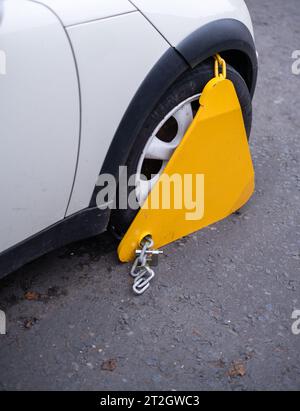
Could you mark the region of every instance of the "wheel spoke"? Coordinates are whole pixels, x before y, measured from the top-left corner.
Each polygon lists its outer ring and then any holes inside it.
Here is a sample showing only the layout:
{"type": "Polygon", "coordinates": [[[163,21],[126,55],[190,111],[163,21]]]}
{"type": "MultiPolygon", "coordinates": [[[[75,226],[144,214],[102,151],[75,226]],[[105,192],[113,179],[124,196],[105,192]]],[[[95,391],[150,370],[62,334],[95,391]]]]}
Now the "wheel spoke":
{"type": "Polygon", "coordinates": [[[161,169],[159,173],[156,175],[150,180],[139,179],[139,180],[136,187],[136,194],[137,198],[141,205],[144,203],[147,198],[149,194],[153,189],[156,184],[160,178],[160,177],[164,170],[167,165],[168,161],[164,161],[161,169]]]}
{"type": "Polygon", "coordinates": [[[193,112],[192,108],[191,103],[187,103],[179,110],[174,114],[174,117],[177,121],[178,125],[178,132],[176,137],[177,145],[178,145],[181,140],[182,139],[193,120],[193,112]]]}
{"type": "Polygon", "coordinates": [[[154,137],[146,152],[145,157],[147,159],[152,159],[159,160],[168,161],[172,155],[176,147],[173,142],[169,143],[164,142],[159,139],[160,138],[154,137]]]}
{"type": "Polygon", "coordinates": [[[148,196],[159,179],[160,177],[159,173],[156,177],[151,180],[140,180],[137,189],[137,198],[141,205],[144,203],[148,196]]]}

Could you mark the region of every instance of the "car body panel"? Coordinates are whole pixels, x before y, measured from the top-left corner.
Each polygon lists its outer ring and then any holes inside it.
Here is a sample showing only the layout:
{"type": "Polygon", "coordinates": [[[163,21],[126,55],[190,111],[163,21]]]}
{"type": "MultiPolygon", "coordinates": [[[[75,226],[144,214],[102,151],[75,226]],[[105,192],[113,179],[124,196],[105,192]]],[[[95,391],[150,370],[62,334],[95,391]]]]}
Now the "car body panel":
{"type": "Polygon", "coordinates": [[[229,18],[238,20],[246,25],[253,36],[253,27],[247,6],[243,0],[208,0],[210,1],[201,0],[132,0],[132,2],[159,31],[168,41],[174,48],[185,38],[200,27],[213,21],[229,18]]]}
{"type": "Polygon", "coordinates": [[[41,0],[40,2],[50,8],[61,20],[64,26],[68,26],[83,23],[89,21],[106,18],[125,13],[129,13],[137,9],[127,0],[55,0],[41,0]]]}
{"type": "Polygon", "coordinates": [[[1,200],[0,205],[0,252],[24,240],[64,218],[72,188],[78,152],[80,111],[78,82],[73,54],[65,31],[56,17],[43,6],[32,2],[17,0],[2,1],[2,16],[0,26],[0,49],[5,51],[7,60],[6,74],[0,76],[0,122],[1,126],[0,173],[1,200]]]}
{"type": "Polygon", "coordinates": [[[139,12],[71,27],[67,29],[76,57],[80,78],[82,105],[82,125],[80,155],[75,184],[70,206],[67,215],[73,214],[89,206],[100,170],[116,131],[127,109],[130,102],[147,74],[168,48],[168,44],[139,12]]]}

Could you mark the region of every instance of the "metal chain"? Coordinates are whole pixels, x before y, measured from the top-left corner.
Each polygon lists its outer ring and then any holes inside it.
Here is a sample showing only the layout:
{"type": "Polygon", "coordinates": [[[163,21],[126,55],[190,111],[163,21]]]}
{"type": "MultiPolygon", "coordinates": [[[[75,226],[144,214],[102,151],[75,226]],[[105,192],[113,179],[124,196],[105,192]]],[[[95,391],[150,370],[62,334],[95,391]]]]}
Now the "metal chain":
{"type": "Polygon", "coordinates": [[[218,54],[216,54],[215,57],[215,77],[218,77],[226,79],[227,75],[227,68],[225,60],[218,54]],[[221,66],[222,72],[219,71],[219,70],[221,66]]]}
{"type": "Polygon", "coordinates": [[[134,293],[138,295],[142,295],[150,286],[150,282],[155,276],[155,272],[150,267],[153,257],[164,253],[161,251],[153,250],[154,242],[151,236],[147,236],[142,240],[141,245],[141,249],[136,251],[136,259],[131,270],[131,275],[134,279],[133,289],[134,293]]]}

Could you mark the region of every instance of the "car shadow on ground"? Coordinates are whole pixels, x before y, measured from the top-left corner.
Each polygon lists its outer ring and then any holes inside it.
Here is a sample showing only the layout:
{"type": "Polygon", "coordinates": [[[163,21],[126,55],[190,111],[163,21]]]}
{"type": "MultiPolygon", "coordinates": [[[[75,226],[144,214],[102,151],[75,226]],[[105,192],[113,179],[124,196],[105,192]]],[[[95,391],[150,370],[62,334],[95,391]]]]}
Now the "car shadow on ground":
{"type": "Polygon", "coordinates": [[[70,244],[59,249],[44,255],[37,259],[25,265],[16,271],[9,274],[0,280],[0,300],[2,309],[7,309],[24,298],[24,293],[28,292],[34,285],[38,283],[40,287],[49,285],[49,281],[53,284],[61,284],[49,287],[49,294],[66,293],[68,290],[60,291],[62,284],[68,281],[72,271],[72,283],[79,281],[83,270],[93,263],[99,263],[100,260],[105,260],[105,265],[108,265],[107,270],[112,271],[119,263],[116,252],[119,242],[108,231],[98,236],[70,244]]]}

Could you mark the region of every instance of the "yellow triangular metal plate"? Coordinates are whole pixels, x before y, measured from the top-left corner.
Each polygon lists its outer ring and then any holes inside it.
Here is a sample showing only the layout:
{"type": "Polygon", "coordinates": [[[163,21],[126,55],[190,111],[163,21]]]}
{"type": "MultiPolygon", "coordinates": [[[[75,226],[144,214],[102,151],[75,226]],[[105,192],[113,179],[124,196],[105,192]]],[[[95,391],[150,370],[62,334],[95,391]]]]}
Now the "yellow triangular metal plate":
{"type": "MultiPolygon", "coordinates": [[[[179,146],[176,150],[164,171],[164,175],[171,176],[179,174],[183,179],[185,175],[204,175],[204,198],[200,199],[204,207],[200,219],[188,220],[187,215],[192,211],[184,206],[177,210],[174,203],[170,209],[164,209],[161,205],[156,209],[148,207],[159,197],[164,177],[163,175],[150,194],[145,204],[140,210],[120,244],[118,251],[119,257],[122,262],[128,262],[135,258],[135,250],[139,248],[141,240],[147,235],[151,235],[155,244],[155,248],[160,248],[182,237],[199,230],[225,218],[243,206],[253,194],[255,186],[255,175],[248,143],[240,104],[233,83],[229,80],[217,76],[207,84],[200,98],[200,109],[179,146]]],[[[193,183],[195,187],[196,178],[193,183]]]]}

